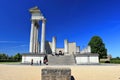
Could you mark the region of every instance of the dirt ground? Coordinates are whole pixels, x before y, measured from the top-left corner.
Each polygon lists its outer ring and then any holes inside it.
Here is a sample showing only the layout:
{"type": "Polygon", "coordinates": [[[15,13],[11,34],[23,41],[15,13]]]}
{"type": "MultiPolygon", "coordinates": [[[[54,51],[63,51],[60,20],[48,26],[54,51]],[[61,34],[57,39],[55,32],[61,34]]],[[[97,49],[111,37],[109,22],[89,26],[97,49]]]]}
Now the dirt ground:
{"type": "Polygon", "coordinates": [[[38,66],[22,65],[12,65],[0,64],[0,80],[41,80],[41,69],[45,67],[67,67],[71,68],[72,75],[75,79],[76,80],[120,80],[120,65],[106,66],[98,66],[92,65],[76,66],[38,66]]]}

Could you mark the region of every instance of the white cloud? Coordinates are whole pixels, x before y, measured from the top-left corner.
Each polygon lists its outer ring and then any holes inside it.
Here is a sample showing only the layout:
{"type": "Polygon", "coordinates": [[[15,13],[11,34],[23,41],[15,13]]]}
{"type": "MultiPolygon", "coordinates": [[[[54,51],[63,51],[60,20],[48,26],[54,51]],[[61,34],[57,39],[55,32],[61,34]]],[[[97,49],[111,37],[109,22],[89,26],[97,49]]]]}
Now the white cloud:
{"type": "Polygon", "coordinates": [[[16,41],[0,41],[0,43],[20,43],[22,42],[16,41]]]}

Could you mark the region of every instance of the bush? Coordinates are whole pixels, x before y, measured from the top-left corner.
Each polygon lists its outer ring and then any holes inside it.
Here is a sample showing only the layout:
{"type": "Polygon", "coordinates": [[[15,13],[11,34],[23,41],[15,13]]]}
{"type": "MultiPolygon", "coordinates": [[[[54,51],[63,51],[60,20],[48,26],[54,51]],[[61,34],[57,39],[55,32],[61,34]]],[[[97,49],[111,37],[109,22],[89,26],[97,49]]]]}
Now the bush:
{"type": "Polygon", "coordinates": [[[105,63],[105,61],[100,61],[100,63],[105,63]]]}
{"type": "Polygon", "coordinates": [[[11,56],[6,55],[8,54],[3,53],[1,54],[0,55],[0,62],[20,62],[22,58],[22,55],[19,53],[15,54],[17,55],[11,56]]]}
{"type": "Polygon", "coordinates": [[[109,63],[120,64],[120,59],[114,58],[113,58],[109,61],[100,61],[100,63],[109,63]]]}
{"type": "Polygon", "coordinates": [[[110,63],[120,64],[120,59],[112,59],[111,58],[110,63]]]}
{"type": "Polygon", "coordinates": [[[18,60],[12,59],[0,59],[0,62],[20,62],[18,60]]]}

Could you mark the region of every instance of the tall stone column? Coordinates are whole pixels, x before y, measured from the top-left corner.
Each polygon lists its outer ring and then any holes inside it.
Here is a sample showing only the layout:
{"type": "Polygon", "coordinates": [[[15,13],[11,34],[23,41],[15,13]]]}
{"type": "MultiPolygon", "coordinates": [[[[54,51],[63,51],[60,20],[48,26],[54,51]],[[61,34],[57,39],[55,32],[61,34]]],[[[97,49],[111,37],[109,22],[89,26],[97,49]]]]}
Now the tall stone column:
{"type": "Polygon", "coordinates": [[[56,52],[56,38],[54,36],[52,39],[52,53],[55,54],[56,52]]]}
{"type": "Polygon", "coordinates": [[[79,53],[80,53],[80,46],[77,46],[76,48],[76,52],[79,53]]]}
{"type": "Polygon", "coordinates": [[[37,47],[38,49],[38,43],[37,45],[38,41],[38,30],[39,24],[38,26],[38,21],[35,21],[34,24],[34,28],[33,29],[34,31],[33,36],[34,34],[33,39],[34,37],[33,44],[33,49],[32,53],[38,53],[37,49],[38,51],[37,47]]]}
{"type": "Polygon", "coordinates": [[[35,52],[38,53],[38,35],[39,25],[37,20],[36,24],[35,28],[36,26],[36,35],[35,40],[36,38],[35,43],[35,52]]]}
{"type": "Polygon", "coordinates": [[[45,53],[45,29],[46,19],[43,19],[42,22],[42,27],[41,40],[41,53],[45,53]]]}
{"type": "Polygon", "coordinates": [[[40,42],[38,40],[38,53],[40,53],[40,42]]]}
{"type": "Polygon", "coordinates": [[[87,46],[87,53],[91,53],[91,47],[89,46],[87,46]]]}
{"type": "Polygon", "coordinates": [[[44,53],[45,51],[45,21],[44,17],[41,12],[39,8],[38,7],[34,7],[30,9],[29,10],[30,14],[31,12],[31,21],[32,19],[31,29],[30,42],[29,52],[32,53],[37,53],[40,51],[38,50],[40,46],[38,44],[38,33],[39,25],[39,21],[43,20],[41,21],[43,21],[42,26],[42,30],[41,43],[41,52],[44,53]]]}
{"type": "Polygon", "coordinates": [[[30,41],[29,52],[32,53],[33,53],[34,41],[34,21],[32,20],[31,24],[31,28],[30,37],[30,41]]]}
{"type": "Polygon", "coordinates": [[[67,54],[68,54],[68,40],[64,40],[64,53],[67,54]]]}
{"type": "Polygon", "coordinates": [[[35,27],[36,22],[35,21],[34,28],[34,36],[33,47],[33,53],[37,53],[35,52],[36,46],[36,25],[35,27]]]}

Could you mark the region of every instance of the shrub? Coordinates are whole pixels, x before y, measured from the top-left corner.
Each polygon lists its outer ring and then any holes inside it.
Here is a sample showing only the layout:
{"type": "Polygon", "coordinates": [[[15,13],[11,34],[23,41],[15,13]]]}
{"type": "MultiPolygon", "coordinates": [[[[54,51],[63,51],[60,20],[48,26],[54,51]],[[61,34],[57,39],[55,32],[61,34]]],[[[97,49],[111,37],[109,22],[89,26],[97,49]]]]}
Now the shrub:
{"type": "Polygon", "coordinates": [[[110,63],[120,64],[120,59],[112,59],[111,58],[110,63]]]}

